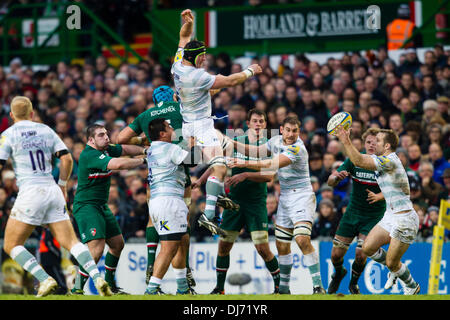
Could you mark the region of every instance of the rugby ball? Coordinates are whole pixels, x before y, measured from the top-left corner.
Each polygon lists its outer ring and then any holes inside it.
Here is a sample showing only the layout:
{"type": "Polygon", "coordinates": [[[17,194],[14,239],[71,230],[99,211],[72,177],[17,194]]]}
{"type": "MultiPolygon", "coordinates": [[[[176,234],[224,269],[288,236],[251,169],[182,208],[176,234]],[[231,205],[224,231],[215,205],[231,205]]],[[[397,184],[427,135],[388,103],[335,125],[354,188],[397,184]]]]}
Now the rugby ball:
{"type": "Polygon", "coordinates": [[[340,112],[336,114],[328,121],[327,128],[327,132],[332,135],[335,133],[335,129],[340,125],[342,125],[346,130],[350,128],[352,124],[352,117],[350,113],[346,112],[340,112]]]}

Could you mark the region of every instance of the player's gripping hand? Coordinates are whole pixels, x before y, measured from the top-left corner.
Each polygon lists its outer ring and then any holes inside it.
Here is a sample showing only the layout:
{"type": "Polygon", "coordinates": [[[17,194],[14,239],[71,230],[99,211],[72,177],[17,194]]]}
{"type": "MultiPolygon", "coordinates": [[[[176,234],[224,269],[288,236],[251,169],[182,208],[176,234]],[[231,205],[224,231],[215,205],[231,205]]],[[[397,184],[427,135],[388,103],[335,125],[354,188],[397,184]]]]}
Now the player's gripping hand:
{"type": "Polygon", "coordinates": [[[262,73],[262,69],[258,64],[254,64],[247,67],[250,69],[252,69],[253,73],[253,75],[257,75],[262,73]]]}
{"type": "Polygon", "coordinates": [[[233,158],[229,158],[227,162],[227,166],[230,168],[245,168],[246,166],[246,161],[242,160],[243,159],[233,158]]]}
{"type": "Polygon", "coordinates": [[[191,10],[189,9],[185,9],[181,14],[181,16],[182,18],[185,23],[192,23],[194,21],[194,17],[191,10]]]}
{"type": "Polygon", "coordinates": [[[365,190],[368,192],[368,196],[367,201],[370,203],[368,204],[372,204],[376,202],[380,201],[384,199],[384,197],[382,193],[379,193],[377,194],[373,192],[368,189],[365,190]]]}
{"type": "Polygon", "coordinates": [[[349,141],[350,134],[351,128],[347,129],[347,130],[341,125],[339,125],[336,129],[334,135],[343,143],[347,141],[349,141]]]}
{"type": "Polygon", "coordinates": [[[349,176],[349,173],[348,172],[344,170],[344,171],[337,172],[336,170],[336,172],[332,174],[338,181],[341,181],[345,179],[345,178],[349,176]]]}

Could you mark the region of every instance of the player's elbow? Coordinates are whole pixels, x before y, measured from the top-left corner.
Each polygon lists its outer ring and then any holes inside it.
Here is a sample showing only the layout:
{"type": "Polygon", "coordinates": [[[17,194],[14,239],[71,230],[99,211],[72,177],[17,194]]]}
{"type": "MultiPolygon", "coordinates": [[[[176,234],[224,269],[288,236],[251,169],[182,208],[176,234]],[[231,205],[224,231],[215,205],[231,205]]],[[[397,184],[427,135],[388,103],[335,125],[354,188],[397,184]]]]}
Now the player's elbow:
{"type": "Polygon", "coordinates": [[[73,159],[71,154],[69,153],[67,153],[65,154],[60,157],[60,161],[65,164],[68,165],[74,164],[73,163],[73,159]]]}

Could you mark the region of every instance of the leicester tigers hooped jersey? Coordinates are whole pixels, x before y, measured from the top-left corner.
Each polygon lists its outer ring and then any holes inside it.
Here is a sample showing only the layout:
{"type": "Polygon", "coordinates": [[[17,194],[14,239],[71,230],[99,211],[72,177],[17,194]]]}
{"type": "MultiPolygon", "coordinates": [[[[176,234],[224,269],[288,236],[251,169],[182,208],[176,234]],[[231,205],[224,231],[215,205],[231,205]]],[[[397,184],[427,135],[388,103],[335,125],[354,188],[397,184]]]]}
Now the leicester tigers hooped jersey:
{"type": "Polygon", "coordinates": [[[51,128],[44,124],[35,122],[28,120],[21,120],[13,125],[2,133],[0,140],[0,160],[6,160],[11,156],[14,171],[16,176],[17,184],[19,188],[25,185],[35,185],[55,183],[52,173],[52,157],[55,153],[63,150],[67,150],[66,146],[60,138],[51,128]]]}

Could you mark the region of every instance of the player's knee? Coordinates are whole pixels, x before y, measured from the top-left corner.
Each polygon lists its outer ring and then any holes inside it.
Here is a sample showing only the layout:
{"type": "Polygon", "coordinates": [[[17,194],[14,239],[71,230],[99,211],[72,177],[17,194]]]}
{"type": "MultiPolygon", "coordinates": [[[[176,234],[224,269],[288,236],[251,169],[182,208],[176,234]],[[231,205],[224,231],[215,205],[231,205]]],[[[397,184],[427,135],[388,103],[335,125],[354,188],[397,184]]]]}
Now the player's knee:
{"type": "Polygon", "coordinates": [[[334,262],[334,263],[339,261],[342,260],[343,257],[342,250],[336,250],[336,249],[334,246],[331,253],[331,261],[334,262]]]}
{"type": "Polygon", "coordinates": [[[368,243],[364,242],[362,246],[362,253],[369,257],[376,253],[378,249],[376,248],[371,247],[368,243]]]}
{"type": "Polygon", "coordinates": [[[276,227],[275,234],[276,239],[277,243],[277,248],[279,244],[280,246],[286,244],[290,246],[293,236],[294,236],[292,232],[278,227],[276,227]]]}

